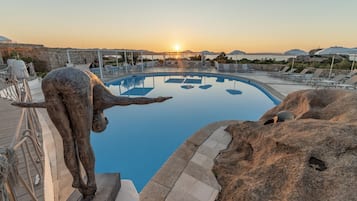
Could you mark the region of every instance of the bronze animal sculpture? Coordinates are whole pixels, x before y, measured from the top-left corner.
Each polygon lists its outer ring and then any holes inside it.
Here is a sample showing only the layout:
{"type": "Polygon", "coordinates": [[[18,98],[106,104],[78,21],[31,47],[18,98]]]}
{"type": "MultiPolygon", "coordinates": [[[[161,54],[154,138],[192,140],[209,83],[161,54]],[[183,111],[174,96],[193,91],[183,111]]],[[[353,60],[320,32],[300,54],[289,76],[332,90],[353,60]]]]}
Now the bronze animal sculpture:
{"type": "Polygon", "coordinates": [[[42,81],[42,90],[45,98],[45,102],[14,102],[13,105],[21,107],[39,107],[46,108],[50,118],[53,122],[62,137],[63,143],[65,163],[73,178],[72,186],[80,191],[84,200],[93,200],[97,188],[96,185],[94,168],[95,164],[95,160],[92,148],[90,142],[90,130],[97,132],[102,132],[106,127],[109,122],[102,111],[116,105],[125,106],[133,104],[148,104],[158,102],[162,102],[173,97],[162,97],[152,98],[138,97],[134,98],[115,96],[108,90],[97,76],[88,71],[84,71],[70,67],[65,68],[60,68],[52,71],[47,74],[42,81]],[[80,162],[83,166],[87,177],[87,183],[84,182],[80,172],[80,162]]]}

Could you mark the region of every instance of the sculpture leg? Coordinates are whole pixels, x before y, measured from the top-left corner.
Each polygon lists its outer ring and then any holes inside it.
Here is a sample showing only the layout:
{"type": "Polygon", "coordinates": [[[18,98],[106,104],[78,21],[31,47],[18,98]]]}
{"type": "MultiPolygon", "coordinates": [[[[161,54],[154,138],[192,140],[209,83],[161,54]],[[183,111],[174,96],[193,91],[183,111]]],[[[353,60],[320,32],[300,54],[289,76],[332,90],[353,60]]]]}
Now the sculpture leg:
{"type": "Polygon", "coordinates": [[[94,154],[92,149],[91,146],[86,146],[91,144],[88,136],[88,139],[82,139],[78,141],[77,141],[79,145],[78,147],[82,147],[78,149],[79,153],[79,156],[84,167],[85,167],[85,171],[87,176],[87,183],[86,187],[82,193],[83,194],[87,196],[94,196],[95,193],[97,189],[96,185],[95,174],[95,163],[94,154]]]}
{"type": "Polygon", "coordinates": [[[67,110],[63,102],[61,97],[57,94],[55,89],[48,86],[47,84],[47,88],[44,92],[45,97],[47,104],[47,110],[50,118],[56,127],[62,138],[63,142],[64,159],[65,163],[73,178],[72,187],[76,188],[80,187],[84,182],[82,180],[80,176],[80,170],[79,161],[77,157],[76,151],[76,147],[72,132],[71,125],[67,110]],[[45,91],[50,90],[50,93],[45,91]]]}
{"type": "Polygon", "coordinates": [[[71,122],[73,127],[73,131],[75,135],[78,152],[79,158],[85,170],[87,177],[87,185],[80,189],[80,190],[84,197],[89,196],[94,196],[96,191],[95,170],[95,158],[90,142],[90,131],[92,126],[93,116],[93,109],[91,95],[91,90],[83,92],[83,94],[78,93],[70,95],[69,104],[67,104],[68,111],[71,118],[71,122]]]}

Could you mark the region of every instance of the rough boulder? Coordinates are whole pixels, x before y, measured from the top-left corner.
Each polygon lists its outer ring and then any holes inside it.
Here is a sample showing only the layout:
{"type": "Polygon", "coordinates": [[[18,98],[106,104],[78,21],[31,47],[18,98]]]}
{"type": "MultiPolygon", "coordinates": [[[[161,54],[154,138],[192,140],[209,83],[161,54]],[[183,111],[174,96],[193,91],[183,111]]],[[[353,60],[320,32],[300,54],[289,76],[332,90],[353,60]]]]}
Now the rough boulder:
{"type": "Polygon", "coordinates": [[[282,103],[264,114],[258,122],[243,122],[228,126],[226,130],[232,135],[233,139],[229,147],[218,155],[213,170],[222,189],[217,200],[224,201],[243,201],[287,200],[298,201],[357,200],[357,93],[340,90],[306,90],[289,94],[282,103]],[[264,125],[265,121],[275,116],[278,112],[285,110],[290,111],[296,116],[295,120],[281,122],[264,125]]]}

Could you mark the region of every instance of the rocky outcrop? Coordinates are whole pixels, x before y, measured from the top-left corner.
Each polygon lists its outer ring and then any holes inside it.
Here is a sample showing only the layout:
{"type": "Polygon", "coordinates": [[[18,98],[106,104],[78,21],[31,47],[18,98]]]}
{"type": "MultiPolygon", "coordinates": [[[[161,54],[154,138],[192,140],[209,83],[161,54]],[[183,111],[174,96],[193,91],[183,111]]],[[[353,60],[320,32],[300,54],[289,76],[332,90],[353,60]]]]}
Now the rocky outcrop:
{"type": "Polygon", "coordinates": [[[222,187],[218,200],[224,201],[255,200],[294,200],[298,201],[357,200],[357,93],[340,90],[307,90],[292,93],[279,105],[264,114],[258,122],[244,122],[228,126],[227,131],[232,134],[233,139],[229,147],[217,157],[213,171],[222,187]],[[292,111],[297,119],[288,121],[264,125],[262,124],[274,116],[278,112],[284,110],[292,111]]]}

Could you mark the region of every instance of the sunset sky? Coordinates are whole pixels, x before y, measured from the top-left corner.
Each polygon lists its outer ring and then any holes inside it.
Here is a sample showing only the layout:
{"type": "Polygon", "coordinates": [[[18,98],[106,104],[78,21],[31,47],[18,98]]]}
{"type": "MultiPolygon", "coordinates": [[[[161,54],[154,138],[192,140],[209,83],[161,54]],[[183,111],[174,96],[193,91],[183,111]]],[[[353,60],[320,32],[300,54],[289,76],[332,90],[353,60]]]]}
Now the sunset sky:
{"type": "Polygon", "coordinates": [[[298,48],[306,51],[319,47],[323,48],[333,46],[357,47],[357,0],[204,0],[86,0],[4,0],[0,2],[1,8],[0,16],[1,20],[0,35],[5,36],[19,43],[43,44],[48,47],[144,49],[155,51],[173,51],[177,48],[184,50],[200,51],[204,50],[229,52],[236,49],[250,53],[257,52],[283,52],[294,48],[298,48]]]}

